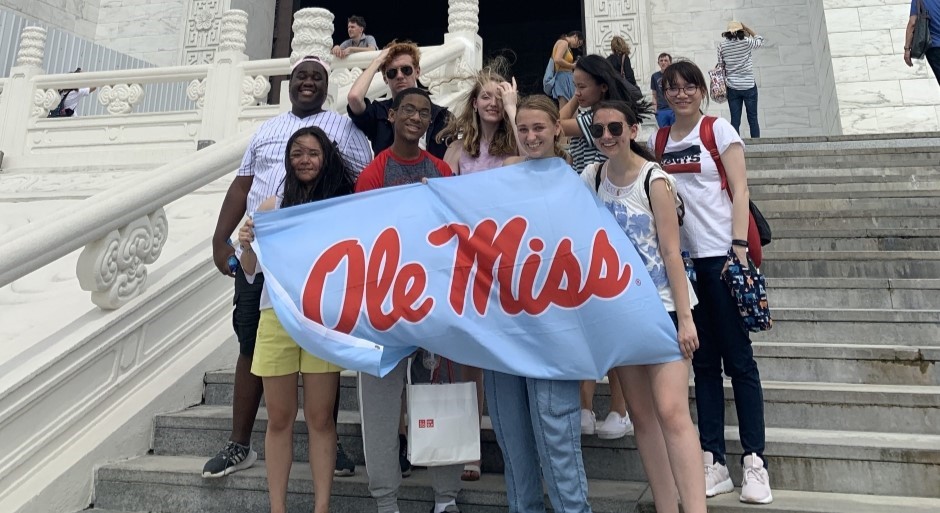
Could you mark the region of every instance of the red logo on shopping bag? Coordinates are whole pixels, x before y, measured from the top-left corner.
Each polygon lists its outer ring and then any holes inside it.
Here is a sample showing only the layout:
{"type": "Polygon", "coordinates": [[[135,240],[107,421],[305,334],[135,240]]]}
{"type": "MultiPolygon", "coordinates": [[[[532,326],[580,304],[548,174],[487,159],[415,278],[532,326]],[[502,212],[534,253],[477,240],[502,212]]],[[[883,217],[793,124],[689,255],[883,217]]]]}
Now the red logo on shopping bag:
{"type": "Polygon", "coordinates": [[[434,419],[419,419],[418,422],[418,427],[419,429],[426,428],[434,428],[434,419]]]}

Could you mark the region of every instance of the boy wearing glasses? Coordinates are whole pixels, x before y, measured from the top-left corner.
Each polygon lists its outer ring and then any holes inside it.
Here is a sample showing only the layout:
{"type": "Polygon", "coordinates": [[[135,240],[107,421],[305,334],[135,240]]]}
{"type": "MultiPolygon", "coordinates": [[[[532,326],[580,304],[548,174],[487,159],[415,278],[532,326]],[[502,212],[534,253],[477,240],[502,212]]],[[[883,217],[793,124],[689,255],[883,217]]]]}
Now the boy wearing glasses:
{"type": "MultiPolygon", "coordinates": [[[[359,373],[358,391],[362,421],[363,447],[371,495],[375,498],[378,513],[398,513],[397,493],[402,477],[399,456],[401,450],[399,434],[399,417],[408,361],[404,359],[382,379],[365,373],[359,373]]],[[[427,92],[418,88],[406,88],[397,94],[390,104],[387,120],[394,132],[394,140],[388,148],[380,152],[359,176],[355,188],[357,192],[420,182],[424,179],[454,175],[447,163],[419,147],[419,141],[427,131],[433,116],[433,106],[427,92]]],[[[451,465],[433,468],[430,473],[436,504],[430,513],[460,513],[455,502],[460,489],[463,465],[451,465]]]]}
{"type": "MultiPolygon", "coordinates": [[[[377,155],[392,145],[395,136],[393,127],[388,117],[393,98],[406,89],[418,87],[417,81],[420,75],[420,51],[417,45],[409,42],[399,42],[393,41],[374,59],[353,84],[347,97],[348,102],[347,109],[350,118],[357,127],[364,132],[371,142],[373,151],[377,155]],[[389,99],[373,101],[365,97],[375,72],[380,72],[390,91],[389,99]]],[[[443,158],[447,148],[446,144],[436,142],[436,135],[446,126],[450,113],[446,108],[431,103],[431,117],[426,131],[419,140],[419,146],[438,158],[443,158]]]]}

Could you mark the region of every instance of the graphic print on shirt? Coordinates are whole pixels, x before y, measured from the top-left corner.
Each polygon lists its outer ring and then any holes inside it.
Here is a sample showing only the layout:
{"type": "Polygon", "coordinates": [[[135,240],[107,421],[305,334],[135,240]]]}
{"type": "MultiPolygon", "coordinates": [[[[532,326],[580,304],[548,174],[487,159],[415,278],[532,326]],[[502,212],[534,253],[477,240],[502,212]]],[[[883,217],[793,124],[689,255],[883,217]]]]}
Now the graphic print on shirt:
{"type": "Polygon", "coordinates": [[[662,153],[662,166],[665,171],[670,174],[691,173],[701,173],[701,147],[696,144],[682,150],[662,153]]]}
{"type": "Polygon", "coordinates": [[[623,231],[627,234],[647,268],[649,275],[659,290],[668,285],[664,261],[662,259],[655,238],[651,238],[651,227],[653,222],[652,218],[644,213],[642,214],[631,215],[625,205],[618,201],[604,201],[623,231]]]}
{"type": "Polygon", "coordinates": [[[442,176],[440,172],[429,158],[425,158],[415,164],[402,164],[389,157],[386,163],[383,187],[390,187],[400,185],[411,184],[420,182],[422,178],[434,178],[442,176]]]}

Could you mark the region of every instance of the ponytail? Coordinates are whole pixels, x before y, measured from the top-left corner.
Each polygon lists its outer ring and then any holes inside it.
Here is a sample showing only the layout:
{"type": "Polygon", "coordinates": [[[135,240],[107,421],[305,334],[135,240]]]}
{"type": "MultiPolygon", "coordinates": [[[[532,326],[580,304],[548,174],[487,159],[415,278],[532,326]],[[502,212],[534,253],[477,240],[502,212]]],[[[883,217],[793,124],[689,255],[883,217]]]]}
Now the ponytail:
{"type": "Polygon", "coordinates": [[[649,149],[644,146],[642,146],[635,140],[631,139],[630,144],[630,148],[632,152],[638,155],[648,161],[652,162],[659,163],[659,161],[652,153],[649,149]]]}

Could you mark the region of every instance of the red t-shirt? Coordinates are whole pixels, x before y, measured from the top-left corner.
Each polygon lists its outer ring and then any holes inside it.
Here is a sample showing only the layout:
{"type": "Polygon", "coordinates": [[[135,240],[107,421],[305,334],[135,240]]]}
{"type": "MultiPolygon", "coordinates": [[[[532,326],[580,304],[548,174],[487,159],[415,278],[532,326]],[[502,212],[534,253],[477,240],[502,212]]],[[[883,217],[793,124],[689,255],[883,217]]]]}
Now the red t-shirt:
{"type": "Polygon", "coordinates": [[[380,188],[421,182],[422,178],[448,177],[453,176],[453,172],[447,163],[422,149],[420,155],[414,159],[403,159],[392,153],[390,148],[379,153],[363,170],[359,176],[355,188],[355,192],[361,192],[380,188]]]}

